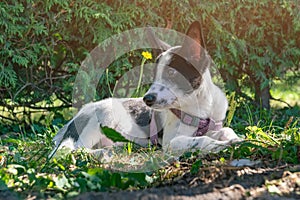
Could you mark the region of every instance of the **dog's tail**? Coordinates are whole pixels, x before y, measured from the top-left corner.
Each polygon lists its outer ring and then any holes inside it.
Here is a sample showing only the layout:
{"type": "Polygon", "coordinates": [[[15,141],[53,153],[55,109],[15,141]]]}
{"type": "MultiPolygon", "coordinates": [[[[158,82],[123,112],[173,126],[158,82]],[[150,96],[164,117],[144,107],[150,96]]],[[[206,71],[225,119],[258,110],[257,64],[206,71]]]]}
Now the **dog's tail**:
{"type": "Polygon", "coordinates": [[[71,138],[65,138],[65,136],[71,122],[71,121],[61,128],[52,140],[54,142],[55,146],[54,148],[48,156],[48,159],[51,159],[61,147],[65,146],[71,149],[74,149],[74,140],[71,138]]]}
{"type": "Polygon", "coordinates": [[[55,147],[52,151],[48,156],[49,161],[53,156],[54,156],[58,149],[59,149],[60,145],[56,146],[55,147]]]}

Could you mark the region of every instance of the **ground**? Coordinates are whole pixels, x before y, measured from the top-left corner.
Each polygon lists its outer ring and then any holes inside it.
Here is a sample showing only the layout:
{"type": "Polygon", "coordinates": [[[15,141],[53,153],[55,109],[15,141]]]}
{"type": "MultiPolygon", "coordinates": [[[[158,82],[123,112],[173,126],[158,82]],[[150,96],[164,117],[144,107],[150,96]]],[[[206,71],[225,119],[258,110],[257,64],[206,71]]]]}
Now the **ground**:
{"type": "Polygon", "coordinates": [[[300,199],[300,165],[285,165],[272,168],[260,167],[262,168],[236,167],[224,167],[220,168],[216,167],[210,167],[201,169],[196,175],[192,175],[189,173],[184,174],[169,181],[160,184],[154,187],[141,190],[131,191],[92,192],[83,194],[75,198],[76,200],[97,199],[127,199],[151,199],[155,200],[168,199],[221,199],[289,199],[300,199]]]}

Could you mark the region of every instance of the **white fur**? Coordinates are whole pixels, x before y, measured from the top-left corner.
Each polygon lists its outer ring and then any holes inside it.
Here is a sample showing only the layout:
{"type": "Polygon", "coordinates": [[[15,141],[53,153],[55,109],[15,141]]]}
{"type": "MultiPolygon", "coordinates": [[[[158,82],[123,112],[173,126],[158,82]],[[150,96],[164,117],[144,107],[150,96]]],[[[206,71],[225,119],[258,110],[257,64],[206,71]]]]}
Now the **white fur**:
{"type": "Polygon", "coordinates": [[[105,147],[103,146],[113,145],[113,142],[108,139],[100,130],[100,126],[106,126],[112,128],[121,133],[130,140],[135,141],[143,146],[147,146],[148,142],[147,138],[149,137],[148,127],[141,127],[136,124],[125,109],[122,104],[124,101],[131,100],[138,101],[142,101],[142,98],[123,98],[119,99],[113,98],[109,98],[96,102],[90,103],[86,105],[61,129],[53,139],[56,146],[52,152],[49,157],[50,157],[59,149],[64,146],[65,146],[71,149],[75,149],[83,147],[88,149],[92,149],[96,145],[100,148],[105,147]],[[83,115],[87,116],[89,120],[82,128],[80,123],[75,123],[77,131],[83,129],[79,134],[79,139],[75,141],[69,138],[63,139],[66,132],[71,123],[76,121],[83,121],[83,115]]]}
{"type": "Polygon", "coordinates": [[[202,76],[203,80],[199,88],[195,90],[190,94],[187,95],[180,93],[180,91],[167,81],[162,78],[162,72],[164,67],[167,67],[170,58],[169,53],[181,47],[176,47],[168,50],[162,54],[163,60],[162,58],[158,64],[159,70],[157,70],[156,77],[154,83],[146,94],[155,93],[157,94],[157,104],[150,106],[162,113],[164,124],[163,122],[164,132],[162,140],[162,146],[165,151],[169,151],[182,153],[182,152],[193,149],[199,149],[205,152],[215,151],[216,152],[224,148],[234,142],[240,141],[239,137],[234,132],[231,128],[223,128],[218,131],[210,131],[203,136],[199,137],[193,137],[193,133],[196,131],[197,127],[189,126],[181,122],[168,108],[173,107],[177,108],[185,112],[203,119],[209,118],[215,121],[220,121],[225,119],[226,112],[228,107],[228,103],[225,95],[220,88],[215,85],[212,81],[209,69],[206,69],[202,76]],[[159,90],[159,85],[168,88],[162,91],[159,90]],[[162,98],[165,100],[163,105],[159,104],[162,98]]]}

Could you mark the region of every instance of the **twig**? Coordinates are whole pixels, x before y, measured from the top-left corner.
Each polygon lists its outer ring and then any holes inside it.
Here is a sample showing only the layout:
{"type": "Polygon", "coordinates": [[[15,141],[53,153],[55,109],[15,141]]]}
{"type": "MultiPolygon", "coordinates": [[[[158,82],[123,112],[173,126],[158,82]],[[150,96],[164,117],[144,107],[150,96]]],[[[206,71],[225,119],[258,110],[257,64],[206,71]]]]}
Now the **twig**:
{"type": "Polygon", "coordinates": [[[19,93],[25,89],[27,87],[33,84],[31,83],[27,83],[21,87],[15,94],[13,98],[13,100],[14,102],[19,93]]]}
{"type": "Polygon", "coordinates": [[[274,98],[272,95],[270,98],[272,100],[278,101],[285,104],[290,108],[292,108],[292,106],[288,103],[278,98],[274,98]]]}

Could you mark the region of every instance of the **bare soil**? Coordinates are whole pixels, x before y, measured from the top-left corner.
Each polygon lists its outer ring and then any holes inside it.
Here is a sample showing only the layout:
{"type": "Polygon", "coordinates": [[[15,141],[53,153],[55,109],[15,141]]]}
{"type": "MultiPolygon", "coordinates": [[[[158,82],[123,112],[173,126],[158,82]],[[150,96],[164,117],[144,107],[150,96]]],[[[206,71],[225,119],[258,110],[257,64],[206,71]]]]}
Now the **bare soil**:
{"type": "MultiPolygon", "coordinates": [[[[106,199],[126,200],[130,199],[151,200],[169,200],[212,199],[232,200],[237,199],[243,199],[252,200],[256,199],[279,200],[283,200],[300,199],[300,165],[285,165],[272,168],[264,167],[258,167],[254,168],[246,167],[235,167],[227,166],[219,167],[213,166],[201,168],[199,172],[195,175],[191,175],[189,172],[177,175],[150,188],[139,190],[127,191],[93,192],[88,192],[80,195],[74,198],[76,200],[93,200],[106,199]]],[[[6,190],[2,190],[0,193],[0,199],[15,200],[19,199],[16,194],[6,190]]],[[[36,197],[31,198],[36,200],[36,197]]],[[[170,169],[171,171],[175,169],[170,169]]]]}
{"type": "Polygon", "coordinates": [[[279,199],[300,199],[300,165],[285,165],[272,168],[264,167],[248,168],[250,167],[238,167],[224,166],[220,168],[215,166],[205,168],[201,168],[199,172],[195,175],[191,175],[190,173],[186,173],[181,176],[163,182],[153,187],[140,190],[131,191],[97,192],[89,192],[76,197],[75,200],[85,200],[112,199],[125,200],[129,199],[152,200],[173,199],[171,200],[188,199],[220,199],[224,200],[228,199],[232,200],[233,199],[270,199],[274,200],[279,199]]]}

